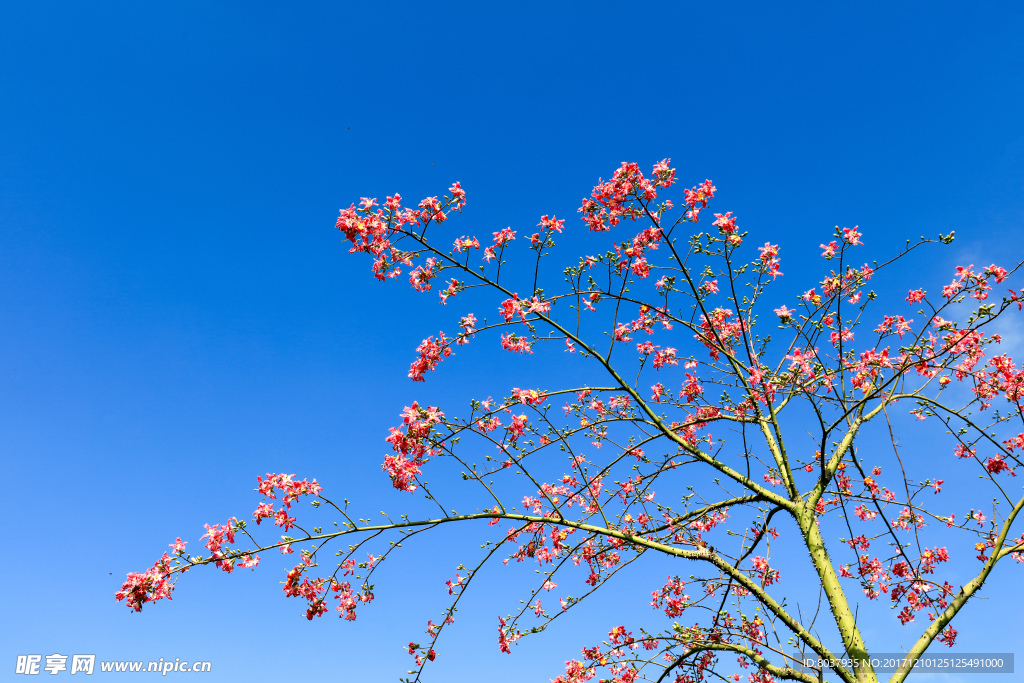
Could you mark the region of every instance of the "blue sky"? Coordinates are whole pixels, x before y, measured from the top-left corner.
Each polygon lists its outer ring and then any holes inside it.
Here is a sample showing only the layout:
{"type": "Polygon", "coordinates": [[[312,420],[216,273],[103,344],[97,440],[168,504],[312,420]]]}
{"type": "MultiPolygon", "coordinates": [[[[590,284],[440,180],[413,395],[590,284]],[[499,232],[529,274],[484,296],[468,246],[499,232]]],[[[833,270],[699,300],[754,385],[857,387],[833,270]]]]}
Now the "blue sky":
{"type": "MultiPolygon", "coordinates": [[[[357,623],[308,622],[280,592],[281,568],[271,564],[253,573],[196,572],[181,583],[174,601],[134,615],[111,598],[127,571],[147,567],[176,535],[196,543],[203,525],[253,509],[255,475],[278,470],[313,478],[371,512],[406,504],[380,471],[387,430],[410,400],[463,406],[473,393],[504,395],[527,366],[494,365],[472,353],[416,387],[405,376],[417,342],[453,322],[402,286],[379,286],[332,228],[337,211],[364,196],[436,196],[458,179],[469,193],[464,232],[535,225],[541,213],[572,217],[581,197],[625,159],[647,165],[669,156],[686,186],[711,178],[720,190],[717,210],[733,210],[746,228],[809,257],[836,225],[861,225],[876,258],[918,236],[957,230],[956,246],[916,264],[943,279],[955,263],[1018,259],[1024,210],[1023,11],[1017,3],[810,3],[784,8],[757,3],[537,3],[16,3],[0,7],[0,452],[8,481],[8,539],[0,559],[0,671],[11,671],[16,653],[96,653],[100,659],[210,659],[220,680],[392,680],[409,664],[403,648],[441,608],[453,553],[472,553],[474,541],[447,537],[386,575],[407,597],[389,600],[387,589],[357,623]]],[[[590,639],[585,623],[524,645],[510,658],[497,653],[492,623],[520,599],[499,571],[467,609],[432,680],[547,680],[590,639]]],[[[1000,593],[1015,584],[997,576],[984,608],[964,615],[962,650],[1012,651],[1023,623],[1000,593]]],[[[650,588],[621,588],[641,601],[650,588]]]]}

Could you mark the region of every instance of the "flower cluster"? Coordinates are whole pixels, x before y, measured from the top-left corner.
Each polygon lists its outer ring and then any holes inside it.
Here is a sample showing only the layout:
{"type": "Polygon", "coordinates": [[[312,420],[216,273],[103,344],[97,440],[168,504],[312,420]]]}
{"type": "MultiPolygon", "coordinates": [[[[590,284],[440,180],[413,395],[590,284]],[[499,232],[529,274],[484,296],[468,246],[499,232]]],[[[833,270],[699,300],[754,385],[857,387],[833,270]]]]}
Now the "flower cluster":
{"type": "Polygon", "coordinates": [[[387,473],[396,489],[409,492],[415,491],[418,487],[415,481],[421,470],[421,466],[438,450],[430,445],[430,436],[434,426],[442,421],[444,414],[435,407],[421,408],[415,401],[410,407],[406,407],[402,414],[403,422],[400,428],[390,428],[390,435],[386,438],[397,455],[386,455],[382,470],[387,473]]]}
{"type": "Polygon", "coordinates": [[[124,600],[129,608],[140,613],[144,604],[165,598],[171,600],[174,584],[171,578],[171,568],[170,559],[166,551],[161,558],[149,569],[144,573],[133,572],[128,574],[120,590],[116,592],[115,596],[118,601],[124,600]]]}
{"type": "Polygon", "coordinates": [[[594,189],[590,198],[584,200],[578,211],[591,231],[602,232],[609,230],[625,218],[635,221],[646,213],[646,204],[657,198],[657,188],[670,186],[674,180],[674,170],[667,167],[669,160],[667,159],[654,167],[653,174],[656,178],[653,182],[643,176],[637,164],[623,162],[620,168],[615,171],[611,180],[607,182],[600,182],[594,189]]]}

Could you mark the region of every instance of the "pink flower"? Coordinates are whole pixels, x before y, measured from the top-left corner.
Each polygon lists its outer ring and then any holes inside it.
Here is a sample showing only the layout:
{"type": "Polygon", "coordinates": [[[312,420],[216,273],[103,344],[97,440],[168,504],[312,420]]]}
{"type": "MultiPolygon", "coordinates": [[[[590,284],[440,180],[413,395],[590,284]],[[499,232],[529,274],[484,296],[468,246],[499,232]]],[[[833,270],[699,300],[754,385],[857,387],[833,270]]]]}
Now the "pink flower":
{"type": "Polygon", "coordinates": [[[972,458],[976,456],[977,450],[975,449],[969,449],[962,444],[958,444],[955,448],[954,454],[959,458],[972,458]]]}
{"type": "Polygon", "coordinates": [[[408,376],[414,381],[425,381],[423,376],[425,372],[433,371],[439,362],[452,354],[449,341],[442,332],[439,339],[435,341],[433,336],[424,339],[417,348],[420,357],[411,364],[408,376]]]}
{"type": "Polygon", "coordinates": [[[449,189],[452,194],[452,198],[455,202],[452,206],[453,209],[460,209],[466,204],[466,194],[464,190],[461,186],[460,182],[456,181],[449,189]]]}
{"type": "Polygon", "coordinates": [[[761,578],[763,585],[770,585],[778,581],[780,577],[779,571],[774,569],[769,568],[767,560],[763,557],[754,557],[753,562],[755,570],[761,578]]]}
{"type": "MultiPolygon", "coordinates": [[[[718,282],[719,281],[715,280],[705,282],[701,285],[699,289],[706,294],[717,294],[719,291],[718,282]]],[[[663,282],[663,280],[659,280],[659,283],[663,282]]],[[[660,287],[663,285],[659,285],[659,289],[660,287]]]]}
{"type": "Polygon", "coordinates": [[[822,257],[829,258],[833,257],[838,246],[837,242],[833,240],[827,245],[823,244],[819,245],[823,250],[822,257]]]}
{"type": "Polygon", "coordinates": [[[660,370],[664,365],[678,365],[678,359],[676,356],[676,349],[671,347],[656,350],[655,357],[653,362],[653,366],[656,370],[660,370]]]}
{"type": "Polygon", "coordinates": [[[732,216],[732,212],[731,211],[724,214],[714,214],[717,220],[713,222],[713,225],[717,226],[723,234],[730,235],[736,232],[737,227],[735,222],[737,218],[732,216]]]}
{"type": "Polygon", "coordinates": [[[949,647],[953,647],[958,633],[952,626],[947,626],[936,638],[936,639],[949,647]]]}
{"type": "Polygon", "coordinates": [[[453,247],[454,253],[461,253],[463,250],[467,250],[471,248],[480,249],[481,245],[477,238],[467,238],[463,236],[455,240],[453,247]]]}
{"type": "Polygon", "coordinates": [[[562,232],[565,220],[558,220],[553,216],[551,217],[544,215],[538,225],[548,230],[552,230],[556,232],[562,232]]]}
{"type": "Polygon", "coordinates": [[[766,242],[763,247],[757,247],[760,254],[760,259],[764,273],[772,275],[773,280],[784,273],[779,272],[780,262],[778,257],[779,251],[779,247],[766,242]]]}
{"type": "Polygon", "coordinates": [[[864,521],[869,521],[873,519],[877,516],[877,512],[867,509],[864,505],[859,505],[855,507],[855,515],[860,519],[864,521]]]}
{"type": "Polygon", "coordinates": [[[852,245],[862,245],[860,238],[863,234],[857,231],[857,225],[853,228],[843,228],[843,240],[852,245]]]}
{"type": "Polygon", "coordinates": [[[1002,283],[1008,276],[1008,271],[1004,268],[997,266],[993,264],[985,269],[985,273],[995,278],[997,283],[1002,283]]]}
{"type": "Polygon", "coordinates": [[[708,200],[714,197],[717,188],[713,186],[711,180],[706,180],[700,185],[684,191],[685,201],[690,208],[695,210],[692,216],[694,220],[697,220],[697,215],[700,209],[695,206],[700,202],[702,208],[706,208],[708,200]]]}
{"type": "Polygon", "coordinates": [[[670,159],[666,158],[653,165],[652,174],[656,179],[655,183],[657,186],[665,188],[670,187],[675,181],[675,169],[669,168],[670,159]]]}
{"type": "Polygon", "coordinates": [[[985,466],[988,472],[994,474],[998,474],[1007,470],[1012,476],[1016,476],[1012,470],[1003,459],[1001,455],[997,455],[990,458],[986,461],[985,466]]]}
{"type": "Polygon", "coordinates": [[[253,516],[258,526],[264,518],[269,518],[275,515],[273,504],[264,502],[259,504],[257,508],[253,513],[253,516]]]}
{"type": "Polygon", "coordinates": [[[783,305],[778,308],[774,309],[774,313],[780,318],[781,322],[785,323],[791,320],[793,315],[795,311],[789,309],[783,305]]]}
{"type": "Polygon", "coordinates": [[[501,345],[503,349],[515,353],[522,353],[531,354],[533,353],[527,337],[517,337],[515,334],[512,333],[501,336],[501,345]]]}
{"type": "Polygon", "coordinates": [[[124,600],[127,606],[136,612],[140,612],[144,604],[164,598],[170,599],[175,585],[171,579],[171,570],[170,559],[165,552],[162,557],[148,570],[144,573],[129,573],[120,590],[116,592],[115,596],[118,601],[124,600]]]}
{"type": "Polygon", "coordinates": [[[408,492],[414,492],[419,486],[413,481],[421,471],[420,466],[423,461],[416,459],[409,460],[403,453],[396,456],[387,455],[381,470],[387,473],[396,489],[408,492]]]}
{"type": "Polygon", "coordinates": [[[647,278],[650,273],[650,267],[647,261],[644,257],[638,257],[632,267],[632,272],[637,276],[641,278],[647,278]]]}
{"type": "Polygon", "coordinates": [[[686,372],[686,381],[681,388],[681,392],[686,398],[688,403],[693,401],[703,393],[704,389],[696,376],[686,372]]]}
{"type": "Polygon", "coordinates": [[[428,258],[424,264],[416,267],[410,274],[409,281],[413,288],[418,292],[429,291],[432,287],[429,281],[436,276],[436,269],[437,263],[436,259],[428,258]]]}
{"type": "Polygon", "coordinates": [[[515,231],[512,231],[510,227],[493,233],[494,239],[494,246],[500,248],[506,245],[510,241],[515,241],[515,231]]]}

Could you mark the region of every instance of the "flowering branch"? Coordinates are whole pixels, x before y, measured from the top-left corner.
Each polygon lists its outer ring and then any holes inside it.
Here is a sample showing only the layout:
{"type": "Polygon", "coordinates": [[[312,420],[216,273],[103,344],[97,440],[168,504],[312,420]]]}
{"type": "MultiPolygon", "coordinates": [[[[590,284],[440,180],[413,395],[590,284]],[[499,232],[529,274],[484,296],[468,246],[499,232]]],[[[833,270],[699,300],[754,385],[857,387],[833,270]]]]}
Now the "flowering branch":
{"type": "MultiPolygon", "coordinates": [[[[507,552],[503,563],[537,562],[544,571],[519,613],[499,619],[498,645],[506,653],[522,637],[538,633],[620,574],[651,582],[642,559],[654,554],[693,561],[694,575],[656,580],[650,604],[661,626],[635,637],[620,624],[601,645],[584,648],[555,683],[581,683],[604,669],[615,683],[651,680],[691,683],[753,667],[749,682],[821,680],[823,670],[800,668],[782,644],[816,652],[845,683],[876,682],[860,617],[886,595],[904,625],[925,614],[928,622],[909,654],[920,655],[936,641],[952,647],[958,634],[950,624],[1002,559],[1024,560],[1024,539],[1016,519],[1024,502],[1009,490],[1023,450],[1024,373],[1007,354],[992,354],[1002,338],[989,332],[999,316],[1024,309],[1024,289],[987,304],[995,285],[1007,282],[1020,268],[960,266],[938,299],[920,287],[896,298],[867,288],[919,248],[953,242],[953,233],[912,243],[880,264],[853,266],[864,237],[859,228],[836,228],[821,254],[828,270],[808,291],[766,313],[782,275],[782,248],[768,242],[746,257],[746,236],[732,212],[714,213],[713,229],[679,238],[680,225],[698,223],[718,189],[709,181],[683,190],[679,209],[662,195],[675,185],[675,172],[664,159],[646,177],[635,164],[624,164],[584,199],[578,211],[593,240],[635,224],[634,231],[561,269],[566,284],[541,288],[566,220],[544,214],[532,235],[507,227],[485,236],[443,236],[443,226],[467,204],[460,183],[410,209],[396,193],[380,205],[369,197],[341,212],[336,224],[356,253],[369,254],[377,280],[404,278],[421,295],[437,290],[440,304],[489,302],[497,318],[461,315],[457,329],[423,339],[409,368],[409,378],[422,383],[465,344],[494,335],[501,352],[528,356],[560,350],[568,361],[590,368],[594,385],[548,390],[514,388],[505,400],[472,400],[465,418],[413,402],[390,431],[383,468],[397,492],[421,492],[441,514],[373,523],[324,498],[319,483],[277,473],[257,480],[263,498],[252,519],[280,527],[284,535],[261,543],[249,523],[233,518],[202,535],[209,556],[191,556],[180,539],[145,573],[131,573],[117,596],[137,612],[147,603],[170,597],[178,576],[199,565],[253,569],[267,552],[300,553],[284,584],[286,596],[305,598],[309,620],[327,613],[330,600],[346,620],[376,597],[370,577],[409,538],[455,522],[498,527],[499,535],[482,542],[483,557],[444,583],[451,600],[438,625],[428,620],[426,644],[409,642],[417,682],[470,584],[491,559],[507,552]],[[903,451],[896,432],[933,417],[951,436],[949,461],[971,460],[1001,497],[994,500],[990,518],[976,507],[959,518],[933,506],[944,482],[928,470],[936,461],[903,451]],[[807,551],[805,569],[817,578],[835,629],[792,613],[770,546],[778,538],[807,551]],[[422,475],[446,458],[470,486],[467,504],[477,511],[462,515],[442,504],[422,475]],[[334,530],[300,527],[292,506],[303,498],[340,516],[334,530]],[[983,568],[959,590],[937,576],[945,564],[978,562],[983,568]],[[326,547],[356,534],[333,571],[317,574],[326,547]],[[857,450],[868,434],[888,438],[894,447],[888,456],[857,450]],[[578,579],[587,588],[558,598],[559,609],[544,606],[547,593],[578,579]],[[521,249],[534,251],[524,272],[503,267],[521,249]],[[917,324],[891,307],[920,304],[917,324]],[[692,627],[664,621],[697,614],[692,627]],[[878,554],[879,539],[888,539],[892,550],[878,554]],[[838,663],[844,656],[860,663],[850,669],[838,663]],[[832,555],[850,553],[845,565],[832,555]]],[[[954,504],[966,508],[969,493],[955,483],[954,504]]],[[[910,671],[909,663],[889,680],[900,683],[910,671]]]]}

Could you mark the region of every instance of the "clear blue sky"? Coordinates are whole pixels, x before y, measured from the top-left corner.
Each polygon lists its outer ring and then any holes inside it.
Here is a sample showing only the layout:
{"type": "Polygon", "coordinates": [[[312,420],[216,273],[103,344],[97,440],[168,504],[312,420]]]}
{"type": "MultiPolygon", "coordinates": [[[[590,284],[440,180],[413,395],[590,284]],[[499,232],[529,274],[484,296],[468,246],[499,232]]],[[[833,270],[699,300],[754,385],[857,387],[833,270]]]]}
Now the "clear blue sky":
{"type": "MultiPolygon", "coordinates": [[[[2,2],[0,6],[0,454],[6,479],[7,538],[0,562],[0,680],[11,678],[16,654],[95,653],[102,659],[208,659],[218,672],[203,680],[395,680],[410,662],[402,649],[443,606],[440,584],[475,546],[452,537],[387,576],[420,592],[400,601],[382,580],[378,602],[353,624],[329,618],[310,624],[280,590],[283,562],[269,562],[253,573],[196,572],[182,580],[175,600],[134,615],[112,597],[127,571],[145,568],[179,534],[196,545],[203,525],[252,510],[255,475],[277,470],[315,478],[371,513],[406,503],[380,471],[387,428],[410,400],[465,406],[468,386],[499,397],[514,384],[514,369],[455,362],[423,387],[405,378],[416,343],[452,323],[401,286],[378,286],[364,261],[349,255],[333,225],[337,210],[364,196],[433,196],[458,179],[470,192],[464,232],[533,226],[544,212],[572,216],[581,196],[625,159],[647,165],[670,155],[683,185],[714,179],[721,203],[765,239],[788,245],[825,241],[832,226],[860,224],[878,257],[909,238],[956,229],[958,245],[920,267],[1020,256],[1024,205],[1024,11],[1019,3],[639,3],[140,3],[2,2]]],[[[496,652],[494,621],[518,601],[499,572],[466,610],[433,669],[432,681],[547,680],[592,637],[586,623],[525,644],[510,658],[496,652]]],[[[999,593],[1020,584],[997,577],[985,608],[965,615],[962,650],[1014,650],[1023,624],[999,593]]]]}

